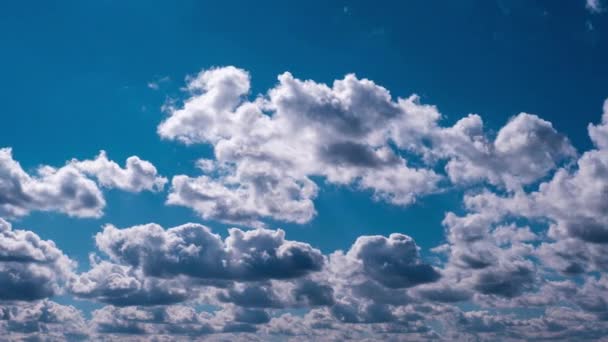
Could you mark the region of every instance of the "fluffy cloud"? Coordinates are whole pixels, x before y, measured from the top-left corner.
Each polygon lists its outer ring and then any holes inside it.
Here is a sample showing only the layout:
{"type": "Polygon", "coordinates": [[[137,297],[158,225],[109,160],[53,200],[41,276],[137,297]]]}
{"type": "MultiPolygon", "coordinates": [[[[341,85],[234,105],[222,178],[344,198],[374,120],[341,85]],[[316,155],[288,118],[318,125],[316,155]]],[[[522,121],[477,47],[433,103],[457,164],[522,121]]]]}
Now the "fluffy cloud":
{"type": "Polygon", "coordinates": [[[18,162],[13,159],[11,148],[2,148],[0,152],[0,216],[22,216],[34,210],[49,211],[58,211],[72,216],[83,217],[97,217],[101,215],[105,202],[101,192],[93,181],[87,178],[75,168],[68,165],[60,168],[55,168],[48,166],[42,166],[37,169],[35,176],[31,176],[23,170],[18,162]]]}
{"type": "Polygon", "coordinates": [[[98,247],[111,261],[93,260],[91,270],[74,277],[69,285],[70,292],[81,298],[86,298],[113,305],[94,314],[98,332],[108,333],[167,334],[167,329],[197,334],[200,328],[206,334],[254,332],[257,324],[270,324],[270,316],[265,310],[274,310],[324,308],[328,319],[336,323],[393,324],[393,328],[421,332],[424,327],[421,316],[416,316],[414,306],[403,307],[413,300],[406,291],[419,285],[437,282],[440,277],[438,270],[424,262],[413,239],[403,234],[360,237],[347,252],[336,252],[329,256],[323,256],[319,251],[304,243],[286,240],[282,230],[259,229],[247,231],[232,228],[225,239],[199,224],[187,224],[165,230],[155,223],[123,229],[108,225],[96,238],[98,247]],[[231,312],[231,318],[220,324],[216,312],[190,328],[155,322],[165,316],[161,312],[179,303],[206,303],[231,312]],[[128,312],[132,319],[118,318],[128,312]]]}
{"type": "Polygon", "coordinates": [[[168,203],[191,207],[204,218],[253,225],[262,225],[262,217],[301,223],[309,221],[315,214],[313,202],[318,189],[311,177],[321,177],[328,182],[372,191],[375,198],[397,205],[410,205],[417,197],[438,191],[443,177],[436,172],[437,161],[446,161],[446,175],[455,184],[486,182],[511,189],[515,189],[538,180],[562,161],[576,155],[567,138],[556,132],[550,123],[530,114],[523,113],[516,116],[501,129],[493,140],[484,131],[482,120],[478,115],[469,115],[450,127],[440,127],[441,116],[436,107],[420,104],[417,96],[393,99],[388,90],[367,79],[359,79],[352,74],[334,82],[331,86],[309,80],[303,82],[286,72],[278,77],[278,85],[249,102],[250,76],[246,71],[232,67],[208,69],[189,79],[187,88],[190,95],[181,108],[171,108],[169,117],[158,126],[159,136],[189,144],[205,143],[214,146],[215,160],[199,161],[203,174],[196,177],[181,175],[174,176],[168,203]],[[423,164],[418,167],[410,166],[421,159],[423,164]]]}
{"type": "Polygon", "coordinates": [[[446,232],[448,243],[438,249],[447,255],[448,260],[443,269],[444,280],[440,285],[421,289],[420,294],[434,300],[448,301],[467,299],[466,293],[484,296],[493,296],[511,298],[516,297],[534,288],[536,281],[536,273],[535,264],[531,259],[534,249],[531,242],[537,239],[536,235],[532,233],[529,227],[519,227],[514,224],[506,225],[496,225],[486,213],[473,213],[460,217],[448,212],[443,222],[446,227],[446,232]]]}
{"type": "Polygon", "coordinates": [[[350,250],[346,257],[354,259],[361,263],[363,271],[366,275],[385,286],[391,288],[402,288],[409,287],[424,283],[433,282],[439,278],[439,273],[431,266],[422,262],[419,255],[419,249],[412,238],[406,235],[394,233],[387,238],[382,236],[367,236],[359,237],[350,250]]]}
{"type": "Polygon", "coordinates": [[[161,277],[172,277],[180,275],[204,279],[220,279],[246,281],[270,279],[287,279],[302,276],[321,269],[325,260],[320,252],[306,243],[284,240],[284,231],[263,229],[244,231],[235,228],[229,229],[229,236],[224,240],[218,235],[211,232],[207,227],[197,224],[187,224],[165,230],[155,223],[123,229],[119,229],[113,226],[106,226],[102,232],[96,235],[97,246],[112,259],[134,267],[140,267],[146,275],[161,277]]]}
{"type": "Polygon", "coordinates": [[[268,217],[301,223],[309,221],[316,213],[312,201],[317,195],[317,187],[310,177],[319,176],[335,184],[353,184],[363,189],[371,190],[376,198],[403,205],[413,202],[418,194],[433,192],[440,177],[431,170],[413,168],[389,146],[388,123],[403,112],[400,103],[392,100],[388,91],[370,81],[350,75],[334,82],[332,87],[311,81],[300,81],[287,72],[279,76],[279,84],[268,91],[267,95],[250,102],[245,98],[250,89],[250,77],[246,71],[232,67],[206,70],[189,80],[188,87],[191,95],[182,108],[173,109],[169,118],[159,125],[158,131],[162,138],[177,140],[187,144],[208,143],[214,146],[216,161],[204,162],[203,175],[198,177],[179,175],[174,177],[168,203],[192,207],[203,217],[238,223],[259,224],[258,218],[268,217]]]}
{"type": "Polygon", "coordinates": [[[275,307],[300,306],[304,303],[323,303],[331,300],[331,288],[306,279],[308,275],[321,271],[324,266],[326,257],[318,250],[305,243],[284,239],[284,231],[263,229],[244,231],[234,228],[230,229],[228,237],[224,240],[204,226],[191,223],[167,229],[155,224],[150,224],[121,229],[108,225],[96,237],[98,249],[110,258],[109,262],[93,257],[91,269],[72,278],[68,289],[76,296],[119,306],[139,305],[143,306],[162,305],[204,298],[215,298],[214,302],[238,302],[242,299],[253,303],[249,305],[242,302],[241,306],[275,307]],[[269,282],[277,279],[281,298],[275,297],[275,290],[269,282]],[[263,283],[269,286],[265,293],[263,283]]]}
{"type": "Polygon", "coordinates": [[[444,220],[448,241],[437,250],[447,254],[446,262],[440,267],[431,266],[420,255],[419,248],[411,237],[396,233],[386,236],[360,236],[347,252],[337,251],[325,257],[305,243],[285,240],[283,231],[262,229],[247,231],[232,229],[224,240],[204,226],[189,224],[167,229],[151,224],[122,229],[107,225],[97,236],[98,247],[111,261],[92,258],[92,269],[72,278],[68,288],[77,297],[112,304],[94,312],[89,324],[92,336],[100,339],[119,340],[127,338],[135,340],[221,340],[318,339],[333,340],[377,338],[401,340],[531,339],[540,338],[550,339],[597,338],[608,330],[604,322],[608,306],[603,299],[608,289],[605,277],[587,277],[582,287],[570,281],[550,281],[539,279],[539,271],[532,261],[539,236],[526,226],[496,222],[498,215],[493,211],[473,212],[475,198],[467,198],[467,206],[471,212],[463,216],[449,213],[444,220]],[[545,313],[522,319],[509,309],[537,307],[545,313]],[[465,311],[446,302],[467,301],[475,308],[487,306],[494,308],[493,312],[476,309],[465,311]],[[197,309],[202,304],[209,306],[203,310],[197,309]]]}
{"type": "Polygon", "coordinates": [[[142,275],[140,271],[127,266],[119,265],[104,261],[93,264],[91,270],[72,278],[69,284],[69,291],[78,298],[91,299],[117,306],[142,305],[164,305],[182,302],[192,297],[193,293],[188,290],[188,282],[178,278],[170,280],[159,279],[142,275]]]}
{"type": "Polygon", "coordinates": [[[71,306],[64,306],[48,300],[44,300],[31,303],[6,303],[0,304],[0,332],[2,332],[2,339],[10,340],[47,341],[82,340],[87,338],[89,331],[85,320],[80,311],[71,306]]]}
{"type": "Polygon", "coordinates": [[[142,160],[136,156],[132,156],[127,159],[125,169],[121,168],[118,164],[108,159],[105,151],[101,151],[99,155],[93,160],[85,160],[83,161],[73,160],[70,164],[85,174],[96,178],[99,184],[105,187],[119,189],[132,192],[138,192],[146,190],[153,191],[159,191],[163,189],[167,181],[167,179],[158,175],[155,166],[148,161],[142,160]]]}
{"type": "Polygon", "coordinates": [[[156,169],[151,163],[142,160],[135,156],[128,158],[126,168],[122,169],[115,162],[108,160],[106,154],[102,151],[96,159],[80,161],[74,160],[59,168],[48,166],[41,166],[37,168],[35,176],[29,175],[13,157],[11,148],[1,148],[0,153],[0,216],[7,217],[16,217],[25,215],[32,211],[56,211],[77,217],[100,217],[106,204],[101,191],[93,180],[87,176],[93,176],[102,186],[136,192],[147,190],[157,191],[162,189],[167,180],[157,175],[156,169]]]}
{"type": "Polygon", "coordinates": [[[484,181],[513,190],[542,178],[560,162],[575,155],[575,150],[570,144],[567,138],[555,131],[552,124],[534,115],[522,113],[513,118],[503,127],[499,131],[493,142],[489,141],[483,134],[483,125],[479,116],[471,115],[459,121],[452,127],[439,130],[433,139],[437,142],[425,153],[449,159],[446,167],[446,171],[451,180],[456,183],[471,183],[484,181]]]}
{"type": "MultiPolygon", "coordinates": [[[[188,80],[189,98],[157,127],[159,136],[186,144],[211,144],[215,158],[196,161],[202,175],[174,175],[167,203],[190,207],[204,218],[257,226],[254,230],[230,229],[224,238],[201,224],[190,223],[166,229],[153,223],[121,229],[109,224],[94,237],[100,256],[92,256],[90,270],[74,275],[74,264],[50,241],[44,241],[32,232],[17,230],[0,218],[0,330],[12,339],[38,338],[44,333],[54,339],[141,340],[465,340],[598,339],[608,334],[608,279],[604,274],[608,268],[608,132],[607,101],[600,124],[589,124],[588,131],[595,148],[578,155],[570,142],[547,121],[529,113],[519,113],[494,133],[485,128],[481,117],[472,113],[449,126],[441,126],[442,115],[435,106],[420,103],[419,97],[395,98],[383,87],[350,74],[328,85],[281,74],[275,86],[251,101],[249,73],[240,69],[230,67],[207,70],[188,80]],[[359,236],[348,250],[324,254],[306,242],[287,240],[283,230],[262,229],[267,218],[302,223],[313,219],[319,180],[370,192],[375,199],[406,206],[424,195],[457,187],[465,191],[462,210],[444,214],[445,240],[428,260],[411,237],[403,234],[359,236]],[[44,299],[62,293],[63,287],[75,298],[107,304],[85,321],[76,310],[44,299]]],[[[34,210],[55,210],[74,216],[99,216],[105,204],[98,186],[132,191],[161,191],[167,181],[150,162],[131,156],[123,167],[108,159],[104,151],[93,160],[73,160],[60,168],[40,167],[32,177],[12,157],[10,148],[0,151],[0,216],[20,216],[34,210]]]]}
{"type": "Polygon", "coordinates": [[[589,125],[589,134],[597,148],[583,153],[575,165],[568,165],[558,169],[550,179],[540,184],[537,189],[528,193],[520,191],[502,196],[488,191],[475,195],[465,197],[466,206],[472,211],[490,217],[494,223],[509,217],[522,217],[542,225],[548,225],[547,240],[543,242],[535,253],[548,266],[564,274],[575,274],[593,271],[605,271],[608,266],[608,260],[605,256],[608,249],[608,220],[606,216],[608,197],[606,190],[608,186],[608,150],[604,144],[606,132],[603,123],[599,125],[589,125]]]}
{"type": "Polygon", "coordinates": [[[74,263],[59,250],[52,241],[41,240],[39,236],[30,231],[22,230],[13,230],[9,223],[0,218],[0,301],[13,300],[28,301],[50,297],[60,292],[61,286],[71,276],[74,263]]]}

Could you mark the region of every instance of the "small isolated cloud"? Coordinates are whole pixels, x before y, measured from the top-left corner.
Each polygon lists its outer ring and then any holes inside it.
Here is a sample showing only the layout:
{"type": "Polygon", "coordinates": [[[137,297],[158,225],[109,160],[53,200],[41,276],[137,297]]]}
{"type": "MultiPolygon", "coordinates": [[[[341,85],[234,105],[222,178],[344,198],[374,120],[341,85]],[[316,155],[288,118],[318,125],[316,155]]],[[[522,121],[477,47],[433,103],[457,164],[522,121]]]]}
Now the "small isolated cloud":
{"type": "Polygon", "coordinates": [[[164,84],[170,82],[170,78],[167,76],[163,76],[165,77],[161,77],[153,81],[147,83],[147,87],[153,90],[159,90],[162,84],[164,84]]]}

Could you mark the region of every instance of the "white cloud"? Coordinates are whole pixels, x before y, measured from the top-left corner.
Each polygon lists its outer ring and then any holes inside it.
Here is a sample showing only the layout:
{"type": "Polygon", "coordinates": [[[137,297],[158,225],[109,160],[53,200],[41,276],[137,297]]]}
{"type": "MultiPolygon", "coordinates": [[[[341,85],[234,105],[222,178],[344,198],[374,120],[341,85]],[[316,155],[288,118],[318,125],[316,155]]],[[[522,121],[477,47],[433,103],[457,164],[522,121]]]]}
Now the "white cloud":
{"type": "MultiPolygon", "coordinates": [[[[330,86],[281,74],[277,85],[251,102],[249,73],[233,67],[207,70],[189,80],[190,98],[157,128],[160,136],[187,144],[207,143],[213,145],[215,158],[196,161],[202,176],[175,175],[167,203],[191,207],[204,218],[262,226],[266,218],[303,223],[315,216],[316,176],[330,183],[370,191],[376,199],[407,206],[421,196],[456,185],[466,190],[462,213],[447,212],[444,219],[445,243],[434,250],[436,258],[427,260],[412,237],[402,234],[359,236],[349,250],[325,254],[308,243],[286,239],[284,230],[230,228],[225,238],[200,224],[190,223],[166,229],[154,223],[120,229],[108,224],[94,239],[102,257],[92,257],[90,270],[74,275],[74,264],[50,241],[43,241],[34,232],[17,230],[0,218],[0,331],[13,339],[41,337],[43,332],[59,339],[91,337],[102,340],[122,340],[127,334],[135,340],[336,339],[411,340],[597,339],[608,333],[608,279],[604,274],[608,268],[608,118],[606,101],[601,123],[587,126],[595,149],[582,153],[576,163],[568,163],[578,155],[568,140],[547,121],[528,113],[517,114],[494,134],[488,133],[479,115],[471,114],[448,127],[440,126],[441,115],[435,106],[421,104],[416,96],[394,100],[386,89],[350,74],[330,86]],[[45,300],[65,290],[76,298],[107,304],[85,321],[76,310],[45,300]],[[517,309],[533,307],[543,312],[533,317],[517,316],[517,309]]],[[[152,164],[133,156],[121,167],[103,153],[91,160],[73,160],[60,168],[41,166],[32,177],[13,159],[10,148],[0,150],[0,215],[20,216],[34,210],[55,210],[75,216],[99,216],[105,204],[98,186],[132,191],[161,191],[167,181],[152,164]]]]}
{"type": "Polygon", "coordinates": [[[189,97],[181,107],[171,109],[169,117],[157,127],[161,138],[176,140],[186,144],[206,143],[214,146],[215,161],[206,163],[202,169],[204,176],[175,175],[168,203],[191,207],[205,218],[229,222],[260,225],[263,217],[301,223],[309,221],[315,214],[313,202],[318,190],[310,177],[322,177],[328,182],[372,191],[374,198],[398,205],[409,205],[420,196],[438,191],[442,176],[435,172],[437,160],[447,160],[446,172],[454,183],[486,182],[512,189],[536,181],[564,160],[576,154],[566,138],[555,131],[550,123],[530,114],[521,113],[503,127],[493,142],[487,137],[480,117],[472,114],[447,129],[438,125],[441,115],[434,106],[420,104],[416,96],[394,101],[388,90],[367,79],[359,79],[352,73],[330,85],[296,79],[289,73],[280,74],[277,85],[252,101],[247,100],[250,90],[250,76],[246,71],[232,67],[209,69],[188,80],[189,97]],[[408,165],[408,152],[423,158],[424,166],[415,168],[408,165]]]}
{"type": "Polygon", "coordinates": [[[233,66],[207,70],[190,79],[187,87],[190,96],[181,108],[171,108],[169,117],[158,126],[159,136],[188,144],[205,143],[214,146],[215,161],[206,161],[201,169],[204,174],[197,177],[178,175],[174,177],[168,203],[191,207],[204,218],[251,225],[261,225],[264,218],[301,223],[308,222],[316,213],[313,202],[318,190],[311,177],[321,177],[328,182],[371,191],[376,199],[399,205],[409,205],[421,196],[438,191],[443,176],[436,173],[437,162],[445,159],[447,176],[455,185],[485,182],[513,190],[536,181],[577,153],[566,138],[554,130],[552,124],[531,114],[521,113],[508,122],[493,140],[484,132],[483,123],[479,115],[469,115],[450,127],[440,127],[439,122],[442,116],[434,106],[420,104],[417,96],[393,99],[388,90],[367,79],[359,79],[352,73],[330,85],[296,79],[289,73],[280,74],[277,85],[252,101],[248,100],[250,88],[250,74],[233,66]],[[423,160],[422,166],[413,168],[407,160],[412,156],[423,160]]]}
{"type": "Polygon", "coordinates": [[[76,217],[101,217],[106,203],[104,197],[96,182],[89,177],[95,178],[100,185],[109,188],[116,188],[132,192],[137,192],[145,190],[160,191],[164,188],[167,179],[158,175],[156,169],[150,162],[142,160],[136,156],[129,157],[126,162],[126,167],[122,168],[114,162],[109,160],[102,150],[96,159],[79,161],[75,159],[58,168],[45,165],[39,166],[33,175],[28,174],[13,157],[11,148],[1,148],[0,153],[0,216],[9,217],[18,217],[26,215],[33,211],[55,211],[76,217]]]}
{"type": "Polygon", "coordinates": [[[138,192],[146,190],[153,191],[161,191],[165,186],[167,179],[158,175],[155,166],[149,162],[141,159],[136,156],[129,157],[126,161],[126,167],[123,169],[116,163],[108,159],[105,151],[101,151],[95,159],[81,161],[73,160],[69,163],[84,174],[95,177],[100,185],[110,188],[116,188],[127,191],[134,192],[138,192]]]}
{"type": "Polygon", "coordinates": [[[608,149],[608,99],[606,99],[603,105],[603,113],[601,119],[601,124],[596,125],[590,124],[588,126],[588,131],[591,138],[597,148],[602,149],[608,149]]]}
{"type": "Polygon", "coordinates": [[[72,216],[83,217],[97,217],[101,215],[105,202],[101,192],[95,183],[73,167],[68,165],[60,168],[55,168],[48,166],[42,166],[37,169],[35,176],[31,176],[23,170],[18,162],[13,159],[11,148],[2,148],[0,152],[0,216],[23,216],[34,210],[49,211],[58,211],[72,216]]]}

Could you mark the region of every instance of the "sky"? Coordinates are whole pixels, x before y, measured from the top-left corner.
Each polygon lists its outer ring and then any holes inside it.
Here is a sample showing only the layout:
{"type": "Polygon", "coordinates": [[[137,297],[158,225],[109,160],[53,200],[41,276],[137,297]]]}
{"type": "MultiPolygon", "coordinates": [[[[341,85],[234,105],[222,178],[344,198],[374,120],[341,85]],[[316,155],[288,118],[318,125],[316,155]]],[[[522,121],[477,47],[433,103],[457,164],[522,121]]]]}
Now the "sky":
{"type": "Polygon", "coordinates": [[[8,2],[0,4],[0,103],[0,331],[10,339],[77,340],[390,340],[601,340],[608,332],[608,94],[608,3],[602,0],[321,1],[97,1],[8,2]]]}

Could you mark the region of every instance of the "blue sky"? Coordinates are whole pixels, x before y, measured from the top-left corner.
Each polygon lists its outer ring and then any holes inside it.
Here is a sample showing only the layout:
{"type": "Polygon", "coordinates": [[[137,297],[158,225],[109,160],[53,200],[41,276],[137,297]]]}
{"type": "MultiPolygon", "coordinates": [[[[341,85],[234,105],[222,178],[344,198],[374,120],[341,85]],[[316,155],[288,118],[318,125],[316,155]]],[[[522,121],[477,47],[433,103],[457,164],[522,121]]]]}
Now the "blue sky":
{"type": "MultiPolygon", "coordinates": [[[[0,215],[16,229],[26,229],[49,241],[79,265],[70,271],[74,276],[90,270],[89,253],[111,260],[94,239],[107,223],[122,228],[156,222],[166,229],[190,222],[204,224],[225,238],[229,227],[284,229],[287,238],[319,248],[324,257],[337,250],[348,251],[359,237],[400,233],[411,237],[420,248],[420,263],[433,264],[442,280],[431,277],[414,283],[440,283],[453,275],[456,255],[437,256],[431,249],[444,244],[461,246],[449,238],[451,223],[444,223],[447,211],[463,217],[487,212],[463,203],[465,196],[494,194],[504,201],[494,207],[515,209],[486,224],[494,228],[513,223],[530,226],[538,238],[529,244],[539,249],[518,262],[533,262],[537,279],[523,294],[517,291],[502,297],[489,290],[476,294],[454,307],[493,308],[541,288],[549,278],[600,289],[605,265],[595,259],[607,223],[599,203],[600,218],[591,215],[588,208],[570,215],[600,230],[591,238],[577,234],[570,220],[537,203],[543,182],[550,183],[561,170],[576,178],[577,162],[587,151],[603,151],[602,137],[590,139],[589,123],[600,124],[608,79],[608,22],[601,1],[441,1],[308,1],[299,3],[279,1],[168,2],[164,1],[78,1],[44,2],[26,1],[0,4],[0,60],[2,116],[0,147],[12,147],[12,157],[31,176],[41,164],[59,168],[73,160],[92,160],[104,149],[109,159],[124,168],[127,157],[136,156],[154,165],[157,177],[166,177],[167,184],[159,191],[124,189],[129,186],[105,186],[98,173],[75,167],[97,183],[106,203],[102,215],[66,215],[67,209],[38,205],[17,216],[1,210],[0,215]],[[159,127],[177,115],[187,102],[203,96],[210,88],[185,89],[205,71],[221,70],[232,65],[248,75],[251,84],[239,102],[253,101],[279,85],[277,77],[287,71],[297,80],[313,80],[315,85],[331,84],[354,72],[358,80],[367,79],[390,92],[390,107],[416,93],[420,98],[414,105],[434,105],[442,117],[437,126],[446,130],[471,113],[483,117],[483,134],[490,142],[521,112],[538,115],[541,119],[522,118],[521,127],[545,128],[539,119],[551,123],[551,132],[528,132],[540,136],[519,152],[523,166],[510,162],[511,154],[475,164],[489,174],[459,184],[459,177],[444,172],[447,163],[466,158],[449,150],[448,131],[416,141],[421,149],[390,145],[408,163],[442,176],[439,187],[403,191],[415,193],[414,200],[398,203],[403,193],[380,187],[383,175],[362,173],[343,184],[332,179],[331,163],[324,161],[310,168],[298,161],[287,173],[298,182],[308,180],[317,185],[317,196],[310,196],[315,214],[304,220],[293,219],[288,213],[262,214],[259,206],[246,212],[256,221],[236,221],[193,204],[197,197],[180,197],[182,205],[167,205],[167,197],[175,192],[174,175],[201,176],[195,162],[200,159],[221,160],[216,156],[220,138],[200,139],[190,144],[182,143],[188,129],[207,130],[204,124],[175,128],[163,136],[159,127]],[[539,246],[562,241],[552,224],[566,227],[566,238],[591,244],[583,258],[590,266],[573,275],[558,268],[559,261],[537,261],[549,253],[539,246]],[[425,139],[438,139],[447,147],[423,149],[425,139]],[[513,205],[518,193],[530,200],[513,205]],[[360,185],[366,177],[374,178],[370,186],[360,185]],[[510,164],[488,172],[490,165],[510,164]],[[433,163],[422,160],[424,156],[434,159],[433,163]]],[[[100,308],[109,301],[76,293],[68,284],[47,297],[76,306],[89,318],[92,308],[100,308]]],[[[16,196],[8,185],[8,174],[0,173],[0,187],[9,197],[16,196]]],[[[581,188],[605,186],[605,175],[598,171],[596,181],[581,188]]],[[[404,288],[414,292],[412,285],[392,287],[373,274],[369,277],[391,289],[404,288]]],[[[245,159],[224,160],[237,170],[246,166],[245,159]]],[[[218,305],[198,298],[178,304],[218,305]]],[[[276,146],[300,146],[282,137],[276,146]]],[[[559,301],[540,309],[572,306],[559,301]]],[[[601,193],[591,198],[600,202],[608,199],[601,193]]],[[[365,171],[340,168],[339,174],[365,171]]],[[[242,177],[225,192],[246,182],[242,177]]],[[[216,166],[213,172],[237,172],[216,166]]],[[[266,310],[274,318],[283,312],[266,310]]],[[[263,114],[279,116],[280,109],[263,114]]],[[[229,310],[243,309],[231,302],[229,310]]],[[[264,194],[255,199],[269,203],[264,194]]],[[[124,307],[149,309],[146,305],[124,307]]]]}

